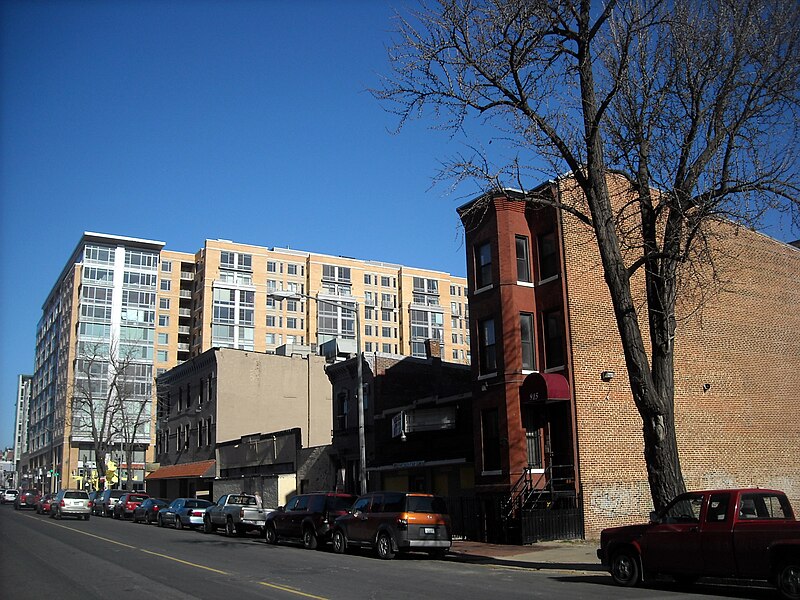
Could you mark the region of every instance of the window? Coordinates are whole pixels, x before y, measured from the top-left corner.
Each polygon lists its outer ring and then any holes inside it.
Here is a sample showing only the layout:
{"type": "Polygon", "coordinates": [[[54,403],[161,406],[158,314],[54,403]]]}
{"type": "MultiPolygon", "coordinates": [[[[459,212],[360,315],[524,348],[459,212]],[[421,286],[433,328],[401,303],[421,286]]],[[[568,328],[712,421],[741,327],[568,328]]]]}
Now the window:
{"type": "Polygon", "coordinates": [[[331,265],[323,265],[323,272],[322,276],[323,280],[342,282],[347,284],[351,283],[350,268],[341,266],[331,265]]]}
{"type": "Polygon", "coordinates": [[[163,291],[170,291],[171,289],[171,280],[167,279],[162,279],[160,285],[160,289],[163,291]]]}
{"type": "Polygon", "coordinates": [[[482,455],[483,463],[482,468],[484,472],[491,471],[499,471],[501,467],[499,421],[498,409],[492,408],[481,411],[482,455]]]}
{"type": "Polygon", "coordinates": [[[162,271],[165,272],[172,272],[172,262],[170,261],[164,260],[166,261],[162,261],[161,266],[162,271]]]}
{"type": "Polygon", "coordinates": [[[539,280],[545,280],[558,275],[559,269],[556,240],[554,231],[539,237],[539,280]]]}
{"type": "Polygon", "coordinates": [[[562,316],[560,311],[554,311],[543,315],[543,321],[545,349],[545,368],[549,369],[564,366],[564,348],[562,316]]]}
{"type": "Polygon", "coordinates": [[[158,333],[158,344],[161,345],[167,345],[168,343],[168,333],[158,333]]]}
{"type": "Polygon", "coordinates": [[[275,343],[275,334],[273,333],[267,333],[266,336],[265,340],[267,345],[274,345],[275,343]]]}
{"type": "Polygon", "coordinates": [[[475,276],[477,289],[483,288],[492,284],[492,259],[490,242],[487,242],[475,247],[475,276]]]}
{"type": "Polygon", "coordinates": [[[364,283],[368,285],[372,284],[372,275],[370,274],[364,274],[364,283]]]}
{"type": "Polygon", "coordinates": [[[293,317],[288,317],[286,320],[286,324],[287,328],[293,329],[297,329],[297,319],[293,317]]]}
{"type": "Polygon", "coordinates": [[[160,298],[159,304],[159,308],[165,310],[169,310],[170,306],[170,299],[168,298],[160,298]]]}
{"type": "Polygon", "coordinates": [[[384,353],[391,354],[392,352],[392,345],[389,343],[383,343],[382,346],[382,352],[384,353]]]}
{"type": "Polygon", "coordinates": [[[516,248],[517,276],[517,281],[522,282],[530,282],[529,249],[528,238],[524,236],[515,236],[516,248]]]}
{"type": "Polygon", "coordinates": [[[275,327],[276,323],[276,317],[272,315],[268,315],[266,318],[266,326],[271,327],[275,327]]]}
{"type": "Polygon", "coordinates": [[[535,370],[534,338],[533,331],[533,315],[528,313],[520,313],[520,331],[522,362],[522,369],[531,371],[535,370]]]}
{"type": "Polygon", "coordinates": [[[480,370],[481,374],[487,374],[497,372],[496,357],[495,326],[494,319],[487,319],[479,323],[480,359],[480,370]]]}
{"type": "Polygon", "coordinates": [[[169,316],[167,315],[159,314],[158,321],[160,327],[168,327],[169,325],[169,316]]]}
{"type": "Polygon", "coordinates": [[[386,276],[381,276],[381,286],[386,287],[391,287],[390,277],[386,276]]]}
{"type": "Polygon", "coordinates": [[[267,272],[269,272],[273,273],[277,272],[277,263],[274,261],[268,261],[267,264],[267,272]]]}
{"type": "Polygon", "coordinates": [[[168,360],[168,351],[164,350],[159,350],[157,354],[157,358],[158,362],[167,362],[168,360]]]}

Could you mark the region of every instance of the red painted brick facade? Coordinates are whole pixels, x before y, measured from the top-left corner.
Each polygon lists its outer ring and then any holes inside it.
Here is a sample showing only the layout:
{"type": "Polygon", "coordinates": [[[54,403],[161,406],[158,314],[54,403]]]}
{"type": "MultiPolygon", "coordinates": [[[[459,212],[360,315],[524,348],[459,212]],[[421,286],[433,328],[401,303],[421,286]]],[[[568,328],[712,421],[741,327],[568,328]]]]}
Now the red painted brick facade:
{"type": "MultiPolygon", "coordinates": [[[[496,490],[513,483],[526,462],[524,431],[520,425],[521,386],[519,312],[532,309],[537,316],[535,329],[537,369],[543,371],[545,351],[542,312],[561,308],[566,332],[565,367],[560,371],[571,383],[570,419],[550,419],[551,434],[563,461],[573,446],[563,447],[564,439],[574,442],[574,456],[584,504],[586,536],[595,538],[603,527],[642,520],[652,508],[643,457],[641,420],[632,401],[619,337],[592,230],[571,215],[543,209],[524,209],[522,200],[495,200],[486,211],[471,210],[480,200],[460,209],[467,236],[468,278],[474,292],[474,246],[488,239],[498,262],[494,287],[470,296],[476,433],[480,431],[481,411],[493,406],[501,409],[500,429],[508,445],[501,445],[502,474],[481,477],[482,437],[476,434],[476,489],[496,490]],[[515,273],[514,237],[527,231],[530,237],[556,230],[561,266],[559,277],[539,283],[536,243],[531,243],[535,288],[517,285],[515,273]],[[478,322],[493,313],[497,318],[497,378],[480,373],[478,322]],[[600,372],[614,370],[614,379],[602,382],[600,372]]],[[[675,406],[681,465],[688,488],[767,486],[785,490],[796,506],[800,507],[800,262],[800,249],[724,222],[715,225],[715,266],[725,283],[716,289],[706,288],[703,304],[690,293],[678,307],[675,343],[675,406]]],[[[582,202],[565,179],[558,183],[562,201],[582,202]]],[[[635,297],[643,299],[641,274],[632,280],[635,297]]],[[[644,299],[638,309],[648,345],[644,299]]]]}

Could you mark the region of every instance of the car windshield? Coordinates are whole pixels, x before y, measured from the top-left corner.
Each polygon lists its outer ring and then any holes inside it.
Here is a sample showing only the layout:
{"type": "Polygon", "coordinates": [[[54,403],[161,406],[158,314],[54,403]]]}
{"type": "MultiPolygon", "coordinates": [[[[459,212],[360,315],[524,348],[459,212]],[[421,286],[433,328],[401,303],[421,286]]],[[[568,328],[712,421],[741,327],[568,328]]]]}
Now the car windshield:
{"type": "Polygon", "coordinates": [[[447,508],[443,498],[436,496],[407,496],[407,511],[421,513],[447,514],[447,508]]]}

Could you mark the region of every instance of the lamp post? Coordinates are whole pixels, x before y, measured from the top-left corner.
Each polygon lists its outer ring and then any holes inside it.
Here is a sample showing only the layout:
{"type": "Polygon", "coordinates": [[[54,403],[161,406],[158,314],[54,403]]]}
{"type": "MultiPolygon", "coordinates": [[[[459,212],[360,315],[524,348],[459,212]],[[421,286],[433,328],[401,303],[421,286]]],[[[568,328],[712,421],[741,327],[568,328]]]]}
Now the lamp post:
{"type": "Polygon", "coordinates": [[[347,303],[324,299],[297,292],[274,290],[266,295],[280,301],[285,299],[292,300],[303,298],[347,310],[355,314],[357,369],[357,389],[358,423],[359,464],[360,492],[363,496],[367,491],[365,427],[363,389],[363,376],[361,332],[359,305],[355,300],[349,303],[355,305],[355,309],[347,303]]]}

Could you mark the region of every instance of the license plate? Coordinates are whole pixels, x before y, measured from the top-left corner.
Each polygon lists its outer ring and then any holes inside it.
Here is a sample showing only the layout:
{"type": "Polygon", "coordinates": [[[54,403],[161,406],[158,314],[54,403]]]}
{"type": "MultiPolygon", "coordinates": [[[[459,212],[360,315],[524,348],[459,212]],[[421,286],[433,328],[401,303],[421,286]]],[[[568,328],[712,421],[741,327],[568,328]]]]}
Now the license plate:
{"type": "Polygon", "coordinates": [[[426,534],[431,534],[431,535],[435,533],[435,529],[431,527],[426,527],[423,529],[423,533],[426,534]]]}

